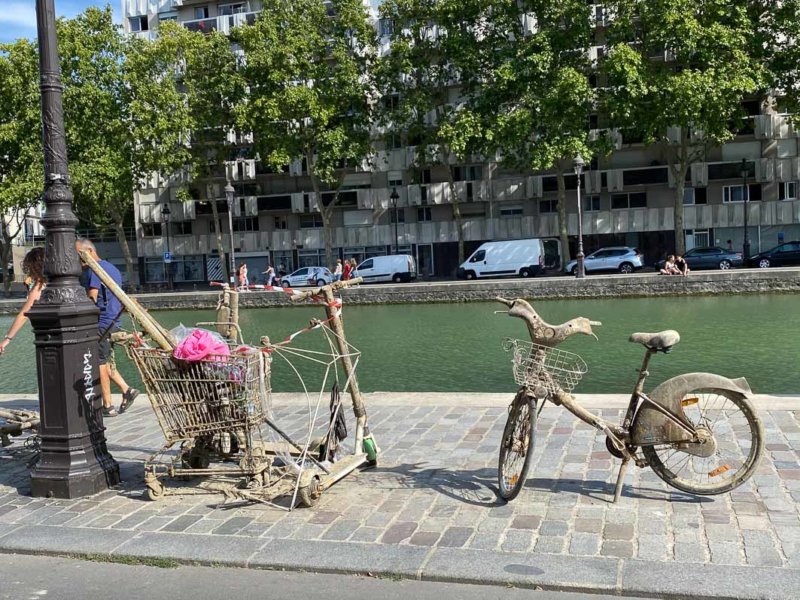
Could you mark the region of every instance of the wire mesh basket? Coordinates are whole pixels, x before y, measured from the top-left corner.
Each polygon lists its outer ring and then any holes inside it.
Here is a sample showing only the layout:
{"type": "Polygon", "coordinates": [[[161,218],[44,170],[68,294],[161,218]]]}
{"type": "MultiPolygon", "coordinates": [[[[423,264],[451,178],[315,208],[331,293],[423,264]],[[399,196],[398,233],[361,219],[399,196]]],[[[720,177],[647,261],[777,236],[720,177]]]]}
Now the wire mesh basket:
{"type": "Polygon", "coordinates": [[[516,339],[509,339],[504,342],[504,350],[512,352],[512,364],[515,382],[519,385],[531,388],[542,387],[548,392],[554,394],[560,391],[571,392],[588,370],[587,365],[580,356],[574,353],[516,339]]]}
{"type": "Polygon", "coordinates": [[[225,355],[212,355],[199,362],[178,361],[172,358],[172,353],[161,349],[131,346],[129,353],[141,376],[157,418],[168,443],[224,432],[257,430],[268,416],[270,387],[268,358],[261,352],[225,355]]]}

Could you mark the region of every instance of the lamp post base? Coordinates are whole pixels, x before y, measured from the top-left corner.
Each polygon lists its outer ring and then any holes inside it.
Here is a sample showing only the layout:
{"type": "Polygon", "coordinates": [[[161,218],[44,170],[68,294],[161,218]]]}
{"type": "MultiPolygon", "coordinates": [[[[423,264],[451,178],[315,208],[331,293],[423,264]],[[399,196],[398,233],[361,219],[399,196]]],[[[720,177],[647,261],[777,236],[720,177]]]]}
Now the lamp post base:
{"type": "Polygon", "coordinates": [[[100,390],[97,342],[97,311],[80,288],[47,288],[41,298],[27,314],[34,328],[39,386],[39,402],[41,414],[39,459],[31,472],[31,494],[36,497],[74,498],[92,495],[120,483],[119,466],[107,450],[102,416],[102,395],[100,390]]]}
{"type": "Polygon", "coordinates": [[[749,241],[745,241],[743,245],[743,260],[746,262],[750,258],[751,252],[751,245],[749,241]]]}
{"type": "Polygon", "coordinates": [[[576,256],[576,278],[582,279],[586,276],[585,272],[584,255],[581,251],[576,256]]]}

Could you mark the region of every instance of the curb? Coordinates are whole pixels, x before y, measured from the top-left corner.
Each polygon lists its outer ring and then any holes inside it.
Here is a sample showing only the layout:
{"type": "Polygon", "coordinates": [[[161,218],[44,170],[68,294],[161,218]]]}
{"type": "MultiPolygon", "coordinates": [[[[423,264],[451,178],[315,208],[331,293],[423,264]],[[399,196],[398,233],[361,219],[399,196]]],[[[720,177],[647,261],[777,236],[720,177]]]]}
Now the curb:
{"type": "Polygon", "coordinates": [[[385,577],[435,582],[472,584],[572,592],[660,598],[666,600],[795,600],[800,583],[800,569],[657,562],[607,557],[585,557],[519,553],[508,553],[456,548],[429,548],[406,545],[377,545],[369,543],[314,541],[172,533],[142,533],[47,526],[17,526],[0,534],[0,553],[62,557],[119,563],[152,564],[153,559],[188,566],[209,566],[385,577]],[[223,548],[232,549],[231,555],[211,556],[223,548]],[[172,548],[170,552],[158,551],[159,546],[172,548]],[[77,545],[78,550],[66,548],[65,543],[77,545]]]}

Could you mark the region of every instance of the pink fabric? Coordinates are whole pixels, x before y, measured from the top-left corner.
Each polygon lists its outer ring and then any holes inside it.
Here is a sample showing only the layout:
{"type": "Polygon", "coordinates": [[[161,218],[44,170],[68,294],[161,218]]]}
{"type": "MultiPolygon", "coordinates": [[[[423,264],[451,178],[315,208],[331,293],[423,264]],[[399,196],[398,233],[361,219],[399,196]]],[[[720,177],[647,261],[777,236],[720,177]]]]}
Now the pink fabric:
{"type": "Polygon", "coordinates": [[[173,353],[175,358],[190,361],[200,361],[206,358],[210,355],[230,355],[230,351],[227,345],[211,334],[211,332],[201,329],[194,329],[191,334],[178,344],[173,353]]]}

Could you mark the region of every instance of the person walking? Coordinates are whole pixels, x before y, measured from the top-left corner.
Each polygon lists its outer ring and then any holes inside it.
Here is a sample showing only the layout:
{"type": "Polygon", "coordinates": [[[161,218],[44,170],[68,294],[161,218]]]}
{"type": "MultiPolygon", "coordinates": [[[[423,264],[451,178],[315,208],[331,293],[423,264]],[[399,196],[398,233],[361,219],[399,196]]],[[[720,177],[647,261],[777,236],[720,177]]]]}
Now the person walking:
{"type": "MultiPolygon", "coordinates": [[[[107,417],[115,417],[125,412],[133,403],[140,392],[128,384],[116,369],[110,366],[114,364],[113,355],[114,350],[110,339],[113,334],[119,330],[123,308],[119,299],[109,290],[96,273],[83,263],[83,268],[88,270],[88,277],[83,277],[87,294],[95,303],[99,309],[98,332],[101,337],[98,343],[98,349],[100,369],[100,381],[103,405],[103,415],[107,417]],[[122,402],[118,411],[113,405],[111,398],[111,385],[112,379],[122,391],[122,402]]],[[[86,252],[99,263],[102,268],[117,285],[122,286],[122,277],[120,271],[111,263],[100,258],[93,243],[87,239],[80,239],[76,241],[76,250],[86,252]]]]}
{"type": "Polygon", "coordinates": [[[342,280],[346,281],[350,279],[351,277],[352,266],[349,260],[346,260],[343,269],[342,276],[342,280]]]}
{"type": "Polygon", "coordinates": [[[337,258],[336,265],[333,273],[334,277],[334,281],[341,281],[343,274],[343,269],[342,260],[339,258],[337,258]]]}
{"type": "Polygon", "coordinates": [[[44,248],[40,247],[36,247],[29,251],[25,256],[23,260],[22,266],[25,277],[27,292],[27,297],[25,302],[13,321],[5,337],[0,343],[0,357],[4,354],[6,348],[25,324],[28,319],[26,314],[32,307],[33,303],[38,300],[46,283],[43,271],[44,261],[44,248]]]}
{"type": "Polygon", "coordinates": [[[266,277],[265,276],[266,285],[272,286],[275,279],[275,270],[271,265],[267,265],[267,269],[263,273],[266,277]]]}
{"type": "Polygon", "coordinates": [[[239,285],[242,290],[248,290],[249,282],[247,264],[243,263],[239,266],[238,273],[239,285]]]}

